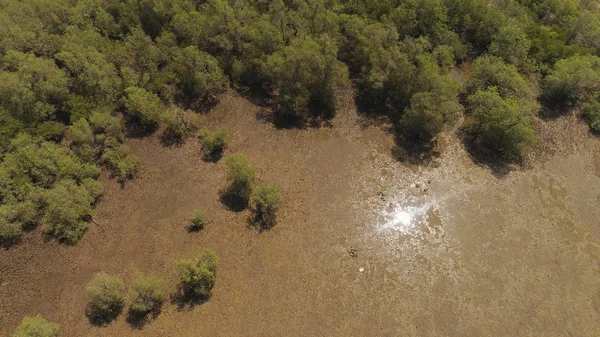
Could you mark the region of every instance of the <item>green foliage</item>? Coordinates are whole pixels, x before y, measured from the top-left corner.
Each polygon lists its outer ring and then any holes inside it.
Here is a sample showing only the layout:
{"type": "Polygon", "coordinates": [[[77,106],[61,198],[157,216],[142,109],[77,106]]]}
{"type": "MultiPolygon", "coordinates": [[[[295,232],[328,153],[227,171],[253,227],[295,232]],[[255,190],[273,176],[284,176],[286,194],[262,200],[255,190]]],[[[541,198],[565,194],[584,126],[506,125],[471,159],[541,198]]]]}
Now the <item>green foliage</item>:
{"type": "Polygon", "coordinates": [[[227,193],[230,196],[239,199],[245,204],[251,196],[256,174],[254,168],[247,157],[243,154],[232,154],[226,158],[225,162],[228,168],[227,175],[227,180],[230,184],[227,193]]]}
{"type": "Polygon", "coordinates": [[[578,55],[557,62],[549,75],[545,78],[544,98],[553,104],[557,104],[566,107],[570,107],[577,106],[579,103],[594,99],[600,95],[600,57],[589,55],[582,56],[578,55]]]}
{"type": "Polygon", "coordinates": [[[108,169],[118,178],[119,182],[123,183],[128,179],[132,178],[137,171],[138,162],[137,157],[131,154],[129,148],[122,143],[123,139],[121,120],[107,113],[95,112],[88,119],[81,119],[72,125],[71,130],[71,149],[81,158],[90,162],[97,162],[102,164],[108,169]]]}
{"type": "Polygon", "coordinates": [[[196,258],[192,260],[184,259],[180,260],[176,265],[180,280],[180,286],[184,296],[187,296],[193,298],[206,298],[210,297],[213,288],[216,281],[216,272],[219,260],[215,252],[209,249],[205,248],[201,250],[196,258]]]}
{"type": "Polygon", "coordinates": [[[201,130],[198,135],[198,137],[202,145],[203,150],[206,157],[213,160],[218,160],[227,146],[229,136],[227,130],[224,128],[222,128],[217,131],[213,132],[206,130],[201,130]]]}
{"type": "Polygon", "coordinates": [[[62,139],[65,129],[65,125],[59,122],[53,121],[46,121],[37,125],[36,131],[35,133],[44,140],[59,141],[62,139]]]}
{"type": "Polygon", "coordinates": [[[476,131],[485,145],[500,152],[504,156],[508,158],[513,158],[521,155],[525,152],[535,139],[535,135],[532,126],[532,113],[537,107],[534,103],[512,97],[502,98],[497,89],[493,87],[483,91],[478,91],[468,98],[469,109],[468,112],[477,122],[476,131]]]}
{"type": "Polygon", "coordinates": [[[162,109],[162,104],[158,96],[145,90],[145,89],[138,87],[129,87],[125,89],[125,95],[123,99],[123,104],[127,112],[140,120],[142,124],[149,125],[154,125],[160,121],[162,109]]]}
{"type": "Polygon", "coordinates": [[[110,275],[105,272],[100,272],[95,274],[93,279],[86,285],[85,290],[88,297],[88,304],[86,310],[86,314],[90,320],[95,323],[106,323],[116,318],[122,311],[126,294],[125,285],[120,277],[110,275]]]}
{"type": "Polygon", "coordinates": [[[500,27],[499,32],[495,35],[489,48],[490,54],[502,58],[505,62],[519,66],[526,64],[528,53],[531,47],[531,43],[527,35],[522,27],[517,22],[509,21],[508,23],[500,27]]]}
{"type": "Polygon", "coordinates": [[[166,125],[165,136],[172,138],[172,139],[181,141],[187,136],[188,130],[187,123],[185,119],[185,112],[181,108],[175,107],[171,107],[165,111],[161,118],[166,125]]]}
{"type": "Polygon", "coordinates": [[[3,191],[0,195],[3,204],[0,208],[0,227],[5,238],[18,236],[21,228],[34,225],[40,220],[43,225],[42,230],[60,240],[73,243],[79,240],[87,227],[87,220],[91,214],[92,205],[101,193],[101,184],[94,180],[100,172],[95,165],[86,164],[63,148],[53,143],[33,139],[22,134],[12,140],[9,151],[0,165],[0,182],[3,191]]]}
{"type": "Polygon", "coordinates": [[[150,312],[156,312],[159,310],[163,303],[165,295],[165,282],[157,277],[149,275],[145,275],[140,273],[134,279],[131,286],[131,303],[129,309],[130,313],[134,315],[144,315],[150,312]]]}
{"type": "Polygon", "coordinates": [[[176,48],[173,52],[173,57],[168,70],[171,75],[169,80],[176,89],[176,99],[180,102],[192,107],[198,107],[207,102],[216,100],[216,95],[225,91],[227,87],[227,79],[219,67],[215,58],[209,54],[200,50],[194,46],[189,46],[185,48],[176,48]]]}
{"type": "Polygon", "coordinates": [[[500,58],[492,56],[481,56],[474,61],[472,73],[470,75],[467,86],[470,93],[480,90],[486,90],[494,86],[502,97],[514,96],[517,97],[534,97],[534,92],[530,84],[526,78],[519,73],[518,69],[514,66],[506,63],[500,58]]]}
{"type": "Polygon", "coordinates": [[[84,186],[77,186],[73,181],[67,180],[65,181],[59,181],[53,188],[48,190],[43,194],[44,212],[42,219],[42,231],[64,241],[71,243],[76,243],[84,234],[88,226],[86,219],[91,216],[92,210],[91,204],[94,202],[97,196],[98,186],[91,186],[91,182],[100,183],[90,180],[88,187],[84,186]]]}
{"type": "Polygon", "coordinates": [[[58,110],[59,106],[66,99],[68,91],[67,77],[64,71],[58,68],[53,60],[11,50],[0,60],[0,106],[10,112],[13,117],[25,123],[33,125],[51,119],[58,110]]]}
{"type": "Polygon", "coordinates": [[[188,230],[191,231],[198,231],[204,228],[207,223],[207,219],[204,211],[199,209],[193,212],[191,216],[189,225],[188,226],[188,230]]]}
{"type": "Polygon", "coordinates": [[[582,104],[581,109],[582,113],[589,123],[592,130],[596,132],[596,133],[600,133],[600,101],[589,101],[591,102],[586,102],[582,104]]]}
{"type": "Polygon", "coordinates": [[[259,185],[254,192],[252,198],[252,209],[255,214],[255,220],[264,228],[272,228],[276,223],[276,215],[282,201],[282,193],[278,186],[270,182],[266,182],[259,185]]]}
{"type": "Polygon", "coordinates": [[[119,182],[124,183],[127,179],[131,179],[138,170],[138,158],[130,153],[130,148],[123,144],[118,145],[118,146],[105,149],[105,150],[101,158],[101,161],[118,178],[119,182]]]}
{"type": "Polygon", "coordinates": [[[326,35],[322,35],[316,40],[307,35],[296,38],[280,52],[276,52],[268,58],[266,65],[269,76],[276,89],[276,116],[282,121],[301,122],[311,115],[329,118],[334,116],[336,108],[336,90],[347,80],[347,67],[336,59],[338,48],[335,41],[326,35]]]}
{"type": "Polygon", "coordinates": [[[25,316],[19,325],[15,330],[12,335],[12,337],[58,337],[60,325],[55,323],[51,323],[40,315],[34,316],[25,316]]]}
{"type": "Polygon", "coordinates": [[[415,94],[411,97],[410,106],[404,113],[399,123],[406,133],[419,139],[427,141],[431,139],[441,131],[445,123],[451,120],[453,116],[460,112],[462,108],[455,99],[451,100],[441,95],[430,92],[420,92],[415,94]]]}

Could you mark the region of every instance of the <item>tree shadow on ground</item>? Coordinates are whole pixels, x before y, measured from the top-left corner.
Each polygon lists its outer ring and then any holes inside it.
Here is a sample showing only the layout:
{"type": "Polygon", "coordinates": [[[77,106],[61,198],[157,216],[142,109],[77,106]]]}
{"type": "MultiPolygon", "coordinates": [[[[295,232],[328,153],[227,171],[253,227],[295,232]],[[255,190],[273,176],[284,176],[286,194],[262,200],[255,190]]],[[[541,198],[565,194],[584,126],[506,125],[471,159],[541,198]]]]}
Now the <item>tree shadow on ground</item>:
{"type": "Polygon", "coordinates": [[[234,195],[227,189],[219,192],[220,201],[229,211],[240,212],[247,208],[248,204],[248,201],[244,199],[234,195]]]}
{"type": "Polygon", "coordinates": [[[427,166],[437,166],[438,164],[437,160],[441,154],[436,148],[436,141],[426,141],[400,136],[396,136],[395,145],[392,150],[392,157],[396,160],[400,162],[412,165],[427,166]]]}
{"type": "Polygon", "coordinates": [[[503,179],[507,177],[511,171],[515,170],[515,165],[522,166],[522,161],[518,158],[511,160],[502,155],[502,153],[496,150],[490,149],[482,145],[476,134],[465,129],[464,130],[460,130],[458,135],[460,139],[462,139],[465,149],[470,158],[476,165],[484,167],[490,170],[493,175],[498,179],[503,179]]]}
{"type": "Polygon", "coordinates": [[[161,311],[161,307],[159,307],[154,309],[149,312],[142,312],[129,310],[126,318],[126,322],[132,327],[137,329],[141,329],[147,324],[151,322],[157,318],[161,311]]]}
{"type": "Polygon", "coordinates": [[[102,316],[92,314],[89,309],[90,308],[86,309],[86,315],[88,319],[89,322],[93,325],[101,327],[109,325],[112,322],[122,313],[123,309],[123,305],[121,305],[110,313],[102,316]]]}
{"type": "Polygon", "coordinates": [[[160,138],[160,142],[162,146],[170,147],[171,146],[180,147],[185,141],[185,137],[184,137],[173,132],[168,129],[164,129],[166,130],[161,134],[160,138]]]}
{"type": "Polygon", "coordinates": [[[149,136],[153,134],[158,128],[158,123],[148,124],[144,124],[137,118],[133,116],[129,116],[124,119],[125,123],[124,127],[125,131],[125,135],[130,138],[144,138],[149,136]]]}
{"type": "Polygon", "coordinates": [[[170,303],[175,305],[178,311],[189,310],[193,310],[195,306],[201,305],[205,303],[210,299],[210,295],[208,296],[201,296],[189,294],[185,293],[183,290],[179,289],[171,295],[170,299],[170,303]]]}
{"type": "Polygon", "coordinates": [[[202,150],[202,160],[207,163],[216,163],[220,160],[222,159],[224,150],[214,151],[211,153],[202,150]]]}
{"type": "Polygon", "coordinates": [[[249,228],[254,228],[259,230],[259,232],[267,231],[272,229],[276,224],[276,220],[274,220],[270,222],[264,220],[257,212],[254,211],[253,210],[247,220],[248,229],[249,228]]]}
{"type": "Polygon", "coordinates": [[[0,239],[0,249],[5,249],[7,250],[19,244],[22,240],[22,239],[20,236],[15,238],[4,238],[0,239]]]}

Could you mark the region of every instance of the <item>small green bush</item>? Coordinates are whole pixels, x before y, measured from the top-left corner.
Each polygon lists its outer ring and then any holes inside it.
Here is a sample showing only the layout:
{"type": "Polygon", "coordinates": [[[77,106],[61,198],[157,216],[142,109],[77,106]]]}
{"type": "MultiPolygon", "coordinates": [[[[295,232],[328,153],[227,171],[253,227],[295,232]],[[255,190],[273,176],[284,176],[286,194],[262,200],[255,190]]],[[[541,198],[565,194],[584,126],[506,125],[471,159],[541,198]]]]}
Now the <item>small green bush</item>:
{"type": "Polygon", "coordinates": [[[138,274],[133,281],[131,288],[131,304],[129,310],[131,314],[138,315],[143,315],[152,311],[157,312],[160,308],[164,301],[165,285],[164,281],[154,276],[141,274],[138,274]]]}
{"type": "Polygon", "coordinates": [[[120,277],[110,275],[104,272],[99,272],[94,277],[87,285],[85,289],[88,299],[88,305],[86,310],[86,314],[91,321],[99,323],[106,323],[116,318],[121,313],[126,293],[124,283],[120,277]]]}
{"type": "Polygon", "coordinates": [[[189,231],[197,231],[203,229],[207,223],[207,219],[205,214],[203,210],[198,209],[193,212],[190,221],[188,228],[189,231]]]}
{"type": "Polygon", "coordinates": [[[184,296],[187,296],[193,298],[206,298],[210,296],[216,280],[216,272],[219,260],[215,252],[204,247],[199,253],[195,260],[182,259],[176,264],[180,280],[180,286],[184,296]]]}
{"type": "Polygon", "coordinates": [[[238,199],[246,203],[251,195],[255,179],[255,169],[244,154],[233,154],[226,158],[226,164],[228,168],[227,176],[227,180],[230,184],[227,193],[230,196],[238,199]]]}
{"type": "Polygon", "coordinates": [[[211,132],[207,130],[201,130],[198,135],[198,137],[202,145],[205,157],[209,159],[218,160],[227,146],[228,138],[228,133],[225,128],[221,128],[221,129],[215,132],[211,132]]]}
{"type": "Polygon", "coordinates": [[[256,221],[264,228],[272,228],[276,223],[276,214],[282,201],[282,194],[278,186],[270,182],[266,182],[258,186],[252,197],[252,209],[255,214],[256,221]]]}
{"type": "Polygon", "coordinates": [[[57,337],[60,329],[60,325],[55,323],[51,323],[40,315],[32,316],[28,316],[24,317],[20,324],[13,333],[11,337],[57,337]]]}

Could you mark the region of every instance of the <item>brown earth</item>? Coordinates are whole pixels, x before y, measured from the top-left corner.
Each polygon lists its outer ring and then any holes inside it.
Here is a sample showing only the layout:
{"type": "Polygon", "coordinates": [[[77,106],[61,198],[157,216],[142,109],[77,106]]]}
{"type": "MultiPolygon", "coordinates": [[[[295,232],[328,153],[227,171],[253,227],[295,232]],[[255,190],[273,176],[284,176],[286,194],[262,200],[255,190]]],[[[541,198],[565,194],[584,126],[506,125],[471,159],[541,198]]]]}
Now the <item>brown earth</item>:
{"type": "Polygon", "coordinates": [[[104,175],[105,192],[86,235],[75,247],[44,240],[38,230],[28,233],[21,244],[0,252],[0,335],[8,335],[25,315],[39,314],[61,324],[61,336],[503,336],[600,336],[600,223],[600,141],[588,134],[586,126],[571,115],[539,123],[541,143],[524,167],[510,170],[475,163],[452,131],[439,138],[439,155],[418,165],[392,155],[395,144],[384,123],[371,123],[358,116],[352,104],[344,104],[332,127],[280,130],[259,118],[262,109],[233,94],[226,95],[217,107],[199,120],[207,128],[227,127],[232,135],[227,153],[244,152],[256,166],[261,180],[273,180],[282,187],[285,199],[276,228],[262,233],[247,226],[248,211],[234,213],[219,202],[219,191],[225,187],[225,164],[202,162],[196,142],[192,138],[180,147],[162,146],[158,135],[126,141],[141,161],[140,175],[122,187],[104,175]],[[138,329],[127,324],[124,314],[105,328],[91,325],[84,315],[86,300],[83,287],[99,269],[122,276],[128,284],[137,271],[150,272],[168,280],[172,293],[176,286],[175,260],[193,257],[202,246],[214,249],[222,259],[211,300],[192,308],[166,303],[157,319],[138,329]],[[190,212],[197,208],[206,208],[211,223],[197,234],[185,231],[190,212]]]}

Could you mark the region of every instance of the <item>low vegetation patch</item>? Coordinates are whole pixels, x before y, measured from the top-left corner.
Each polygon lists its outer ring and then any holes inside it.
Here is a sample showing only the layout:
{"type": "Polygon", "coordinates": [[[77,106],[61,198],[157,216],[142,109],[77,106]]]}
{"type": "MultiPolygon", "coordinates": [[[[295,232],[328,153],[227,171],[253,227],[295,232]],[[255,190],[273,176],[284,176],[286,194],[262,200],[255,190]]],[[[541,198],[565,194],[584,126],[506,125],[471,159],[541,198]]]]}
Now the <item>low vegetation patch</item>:
{"type": "Polygon", "coordinates": [[[12,337],[58,337],[60,328],[60,325],[55,323],[50,322],[40,315],[34,316],[25,316],[19,325],[15,330],[12,335],[12,337]]]}

